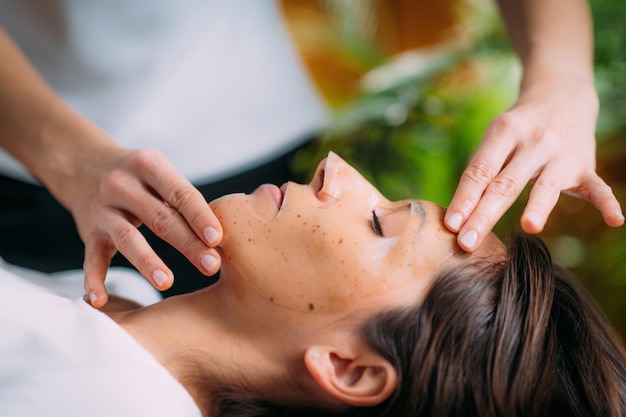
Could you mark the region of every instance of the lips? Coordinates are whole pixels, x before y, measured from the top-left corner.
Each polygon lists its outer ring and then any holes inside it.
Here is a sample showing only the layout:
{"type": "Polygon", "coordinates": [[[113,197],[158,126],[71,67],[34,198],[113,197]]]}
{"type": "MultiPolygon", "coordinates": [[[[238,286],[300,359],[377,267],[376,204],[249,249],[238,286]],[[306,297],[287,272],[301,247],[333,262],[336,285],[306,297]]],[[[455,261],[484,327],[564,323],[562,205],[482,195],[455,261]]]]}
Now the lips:
{"type": "Polygon", "coordinates": [[[261,186],[266,192],[279,210],[282,207],[284,192],[282,188],[283,187],[279,188],[275,185],[271,184],[265,184],[261,186]]]}
{"type": "Polygon", "coordinates": [[[285,196],[287,191],[288,185],[288,183],[284,183],[279,189],[280,193],[280,200],[279,198],[278,206],[279,210],[283,208],[282,207],[285,201],[285,196]]]}

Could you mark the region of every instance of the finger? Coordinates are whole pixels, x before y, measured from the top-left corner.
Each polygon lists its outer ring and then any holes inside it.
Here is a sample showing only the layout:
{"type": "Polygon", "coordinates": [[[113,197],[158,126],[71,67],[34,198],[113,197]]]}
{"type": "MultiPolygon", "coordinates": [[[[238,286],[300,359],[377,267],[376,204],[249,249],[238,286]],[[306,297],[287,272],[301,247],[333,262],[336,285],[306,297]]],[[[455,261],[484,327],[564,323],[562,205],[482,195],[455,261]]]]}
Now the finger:
{"type": "Polygon", "coordinates": [[[108,228],[112,243],[123,256],[157,289],[162,291],[170,288],[173,283],[173,274],[153,250],[139,230],[127,221],[121,215],[112,217],[108,228]]]}
{"type": "Polygon", "coordinates": [[[222,227],[217,218],[202,195],[186,178],[182,176],[164,156],[158,157],[156,163],[153,155],[145,155],[141,153],[137,157],[145,164],[145,169],[142,175],[147,185],[156,191],[161,198],[180,213],[193,232],[208,245],[212,247],[216,246],[221,240],[223,233],[222,227]],[[146,157],[150,158],[149,161],[142,161],[146,157]]]}
{"type": "Polygon", "coordinates": [[[108,250],[97,244],[85,244],[85,258],[83,266],[85,275],[84,280],[84,286],[85,292],[92,306],[96,308],[101,308],[108,302],[108,293],[104,283],[107,271],[110,264],[110,260],[114,251],[108,250]]]}
{"type": "MultiPolygon", "coordinates": [[[[215,250],[208,247],[191,229],[189,225],[177,210],[164,202],[146,189],[138,180],[130,180],[125,176],[115,176],[111,175],[107,180],[105,192],[112,198],[111,204],[136,219],[135,224],[143,223],[158,236],[169,243],[179,251],[205,275],[213,275],[219,270],[220,262],[219,256],[215,250]]],[[[153,251],[139,253],[143,249],[135,248],[137,258],[136,262],[143,258],[147,260],[152,259],[153,251]]],[[[142,247],[147,244],[141,234],[137,232],[137,236],[141,236],[142,247]]],[[[127,249],[123,249],[116,245],[116,246],[125,257],[127,249]]],[[[116,223],[124,230],[128,224],[116,223]]],[[[160,273],[156,275],[162,279],[163,277],[160,273]]],[[[218,235],[221,240],[221,231],[218,235]]],[[[107,230],[111,230],[110,224],[107,230]]]]}
{"type": "Polygon", "coordinates": [[[514,143],[515,137],[513,131],[508,124],[500,122],[496,119],[488,128],[482,143],[475,154],[470,160],[467,167],[464,171],[445,215],[444,222],[449,230],[453,232],[460,231],[480,200],[485,191],[507,162],[514,150],[514,143]]]}
{"type": "Polygon", "coordinates": [[[583,188],[580,193],[592,203],[601,213],[606,224],[613,227],[618,227],[624,225],[624,216],[621,207],[610,186],[594,172],[586,177],[583,183],[583,188]]]}
{"type": "MultiPolygon", "coordinates": [[[[119,207],[131,212],[143,223],[158,236],[169,243],[186,257],[200,271],[206,275],[214,275],[219,269],[221,261],[219,256],[215,249],[209,248],[190,228],[178,211],[146,192],[131,193],[125,195],[119,194],[117,203],[119,207]]],[[[142,235],[138,232],[141,237],[141,247],[137,247],[136,251],[143,251],[137,258],[152,256],[153,250],[147,251],[147,243],[142,235]]],[[[121,247],[116,247],[126,256],[121,247]]]]}
{"type": "Polygon", "coordinates": [[[543,170],[535,182],[530,193],[528,201],[521,218],[521,227],[525,232],[535,234],[541,232],[545,226],[549,215],[556,205],[560,196],[561,189],[559,185],[560,179],[561,168],[556,168],[556,165],[551,165],[543,170]]]}
{"type": "Polygon", "coordinates": [[[166,202],[180,213],[193,232],[207,244],[212,247],[217,246],[222,238],[223,232],[221,224],[200,192],[188,182],[185,181],[174,185],[168,190],[167,195],[163,196],[166,202]]]}
{"type": "Polygon", "coordinates": [[[497,177],[489,184],[475,209],[468,218],[458,235],[457,239],[460,246],[468,252],[475,250],[501,217],[517,198],[536,170],[533,166],[529,166],[525,161],[530,160],[521,154],[515,156],[497,177]]]}

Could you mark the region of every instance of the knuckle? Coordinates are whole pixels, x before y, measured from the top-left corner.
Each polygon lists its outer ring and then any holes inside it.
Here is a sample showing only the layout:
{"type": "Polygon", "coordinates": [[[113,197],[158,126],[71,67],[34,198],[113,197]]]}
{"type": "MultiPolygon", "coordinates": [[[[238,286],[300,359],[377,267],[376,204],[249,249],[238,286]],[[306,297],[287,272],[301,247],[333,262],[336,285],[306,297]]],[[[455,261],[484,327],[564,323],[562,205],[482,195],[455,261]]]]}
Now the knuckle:
{"type": "Polygon", "coordinates": [[[490,182],[492,178],[492,168],[490,164],[485,161],[481,160],[477,160],[470,163],[464,172],[463,177],[473,183],[478,184],[484,186],[490,182]]]}
{"type": "Polygon", "coordinates": [[[206,227],[207,223],[207,217],[212,212],[210,208],[206,202],[201,202],[198,209],[195,205],[191,208],[191,201],[186,208],[181,208],[180,211],[181,215],[183,215],[186,221],[193,231],[201,231],[206,227]]]}
{"type": "Polygon", "coordinates": [[[545,127],[536,128],[530,136],[529,142],[532,147],[546,148],[550,147],[558,142],[558,135],[551,130],[545,127]]]}
{"type": "Polygon", "coordinates": [[[505,112],[492,121],[490,127],[493,131],[493,133],[500,136],[509,137],[514,137],[517,130],[518,122],[518,118],[513,114],[509,112],[505,112]]]}
{"type": "Polygon", "coordinates": [[[135,151],[131,154],[131,158],[134,162],[138,164],[145,165],[151,164],[155,162],[155,160],[159,158],[160,153],[158,150],[151,148],[143,148],[135,151]]]}
{"type": "Polygon", "coordinates": [[[133,260],[132,261],[133,265],[141,272],[149,271],[153,269],[151,266],[153,263],[151,254],[142,254],[138,256],[133,260]]]}
{"type": "Polygon", "coordinates": [[[560,192],[560,188],[554,180],[547,178],[539,178],[535,184],[535,186],[537,186],[546,190],[550,193],[552,194],[556,194],[560,192]]]}
{"type": "Polygon", "coordinates": [[[163,158],[163,154],[159,150],[151,148],[142,148],[144,149],[139,149],[132,152],[129,157],[129,164],[130,166],[140,170],[147,170],[152,172],[155,168],[159,165],[163,158]]]}
{"type": "Polygon", "coordinates": [[[473,215],[474,219],[476,225],[478,225],[477,229],[482,230],[489,229],[491,225],[495,224],[495,220],[496,218],[495,214],[489,211],[481,211],[473,215]]]}
{"type": "Polygon", "coordinates": [[[176,219],[176,211],[169,207],[163,205],[153,210],[150,216],[148,225],[152,231],[162,238],[164,236],[171,226],[172,222],[176,219]]]}
{"type": "Polygon", "coordinates": [[[96,264],[103,259],[110,260],[116,252],[116,248],[113,242],[108,239],[104,239],[103,235],[96,237],[95,234],[92,238],[85,241],[85,249],[84,264],[96,264]]]}
{"type": "Polygon", "coordinates": [[[85,272],[86,276],[85,278],[89,277],[91,271],[95,269],[95,265],[97,264],[97,256],[93,253],[88,252],[90,251],[86,251],[85,256],[83,260],[83,269],[85,272]]]}
{"type": "MultiPolygon", "coordinates": [[[[169,203],[172,207],[181,208],[187,204],[193,201],[196,194],[196,189],[191,186],[187,186],[179,184],[176,184],[171,190],[169,194],[169,203]]],[[[200,215],[197,212],[195,215],[196,216],[200,215]]]]}
{"type": "Polygon", "coordinates": [[[607,184],[603,182],[602,183],[598,185],[598,188],[606,194],[608,198],[615,199],[613,188],[607,184]]]}
{"type": "Polygon", "coordinates": [[[191,238],[189,239],[185,239],[180,248],[183,253],[188,256],[197,252],[198,252],[198,242],[197,238],[191,238]]]}
{"type": "Polygon", "coordinates": [[[123,188],[126,183],[126,176],[121,172],[117,170],[113,170],[108,172],[104,174],[100,182],[100,187],[104,195],[117,193],[123,188]]]}
{"type": "Polygon", "coordinates": [[[119,251],[123,253],[129,248],[134,237],[137,232],[136,228],[132,227],[131,225],[127,225],[116,229],[112,232],[111,237],[115,246],[119,251]]]}
{"type": "Polygon", "coordinates": [[[518,195],[518,185],[516,181],[509,177],[498,177],[493,180],[489,186],[489,191],[490,191],[499,196],[505,198],[512,198],[518,195]]]}
{"type": "Polygon", "coordinates": [[[204,219],[203,213],[196,211],[195,211],[186,217],[188,217],[188,222],[192,227],[193,229],[198,230],[202,229],[204,226],[203,218],[204,219]]]}

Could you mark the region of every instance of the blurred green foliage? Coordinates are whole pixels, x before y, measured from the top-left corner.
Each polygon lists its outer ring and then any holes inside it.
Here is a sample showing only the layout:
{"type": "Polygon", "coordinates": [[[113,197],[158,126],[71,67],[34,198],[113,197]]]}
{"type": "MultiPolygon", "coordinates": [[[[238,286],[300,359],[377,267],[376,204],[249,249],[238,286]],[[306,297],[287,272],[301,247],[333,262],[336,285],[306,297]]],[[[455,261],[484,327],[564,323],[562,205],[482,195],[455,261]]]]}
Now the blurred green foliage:
{"type": "MultiPolygon", "coordinates": [[[[318,162],[332,150],[353,164],[390,199],[418,197],[447,206],[468,159],[479,143],[488,124],[515,100],[520,73],[518,62],[510,47],[497,13],[489,1],[470,1],[462,4],[460,11],[467,41],[460,47],[421,53],[413,57],[414,71],[397,73],[393,64],[385,63],[373,48],[367,48],[352,39],[344,45],[352,56],[358,53],[371,67],[379,82],[363,91],[359,98],[336,111],[333,122],[325,135],[299,154],[294,163],[294,170],[304,178],[310,176],[318,162]],[[358,51],[349,51],[351,45],[358,45],[358,51]]],[[[622,335],[626,338],[626,230],[606,227],[596,210],[587,203],[563,195],[542,235],[550,247],[555,259],[569,267],[582,279],[622,335]]],[[[591,0],[594,21],[595,47],[595,73],[601,108],[597,131],[599,170],[622,202],[626,202],[626,57],[626,4],[621,0],[591,0]]],[[[527,190],[496,227],[496,233],[505,238],[512,227],[516,227],[527,195],[527,190]]]]}
{"type": "MultiPolygon", "coordinates": [[[[346,55],[361,57],[364,67],[371,66],[374,81],[356,100],[337,110],[331,125],[323,137],[299,155],[295,162],[295,170],[305,177],[311,174],[320,159],[331,149],[353,164],[391,199],[414,197],[424,198],[444,205],[448,203],[467,160],[479,143],[486,127],[494,117],[514,101],[519,75],[518,63],[510,50],[499,19],[490,1],[466,3],[458,11],[463,14],[464,37],[468,39],[463,46],[456,45],[431,51],[419,52],[394,62],[386,63],[374,47],[365,48],[357,39],[360,32],[354,23],[340,26],[337,33],[337,42],[346,55]]],[[[349,14],[349,10],[342,10],[342,14],[349,14]]]]}
{"type": "Polygon", "coordinates": [[[594,22],[594,31],[595,43],[594,56],[596,84],[601,100],[602,109],[599,117],[597,134],[599,141],[610,140],[623,133],[626,126],[626,4],[619,0],[592,0],[591,3],[594,22]]]}

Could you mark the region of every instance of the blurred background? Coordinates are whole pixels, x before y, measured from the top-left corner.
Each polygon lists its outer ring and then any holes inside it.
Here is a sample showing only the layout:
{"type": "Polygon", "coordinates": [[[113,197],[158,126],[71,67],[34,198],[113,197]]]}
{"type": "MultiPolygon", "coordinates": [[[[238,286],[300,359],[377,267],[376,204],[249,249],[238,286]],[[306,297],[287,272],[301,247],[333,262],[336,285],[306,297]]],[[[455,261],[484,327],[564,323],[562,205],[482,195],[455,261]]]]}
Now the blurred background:
{"type": "MultiPolygon", "coordinates": [[[[516,97],[520,71],[493,0],[440,0],[436,2],[408,0],[282,0],[282,6],[300,53],[320,91],[333,110],[333,120],[326,134],[298,155],[294,168],[303,179],[309,178],[317,163],[331,149],[353,164],[391,199],[418,197],[448,205],[468,158],[480,142],[485,129],[492,119],[511,105],[516,97]]],[[[585,201],[562,195],[541,237],[547,242],[555,259],[573,270],[589,289],[626,341],[626,228],[612,229],[605,226],[597,210],[585,201]]],[[[626,209],[626,3],[622,0],[591,0],[595,40],[595,77],[601,105],[597,131],[599,173],[612,187],[626,209]]],[[[528,187],[523,195],[497,226],[496,233],[506,239],[509,229],[519,227],[519,218],[528,194],[528,187]]]]}

